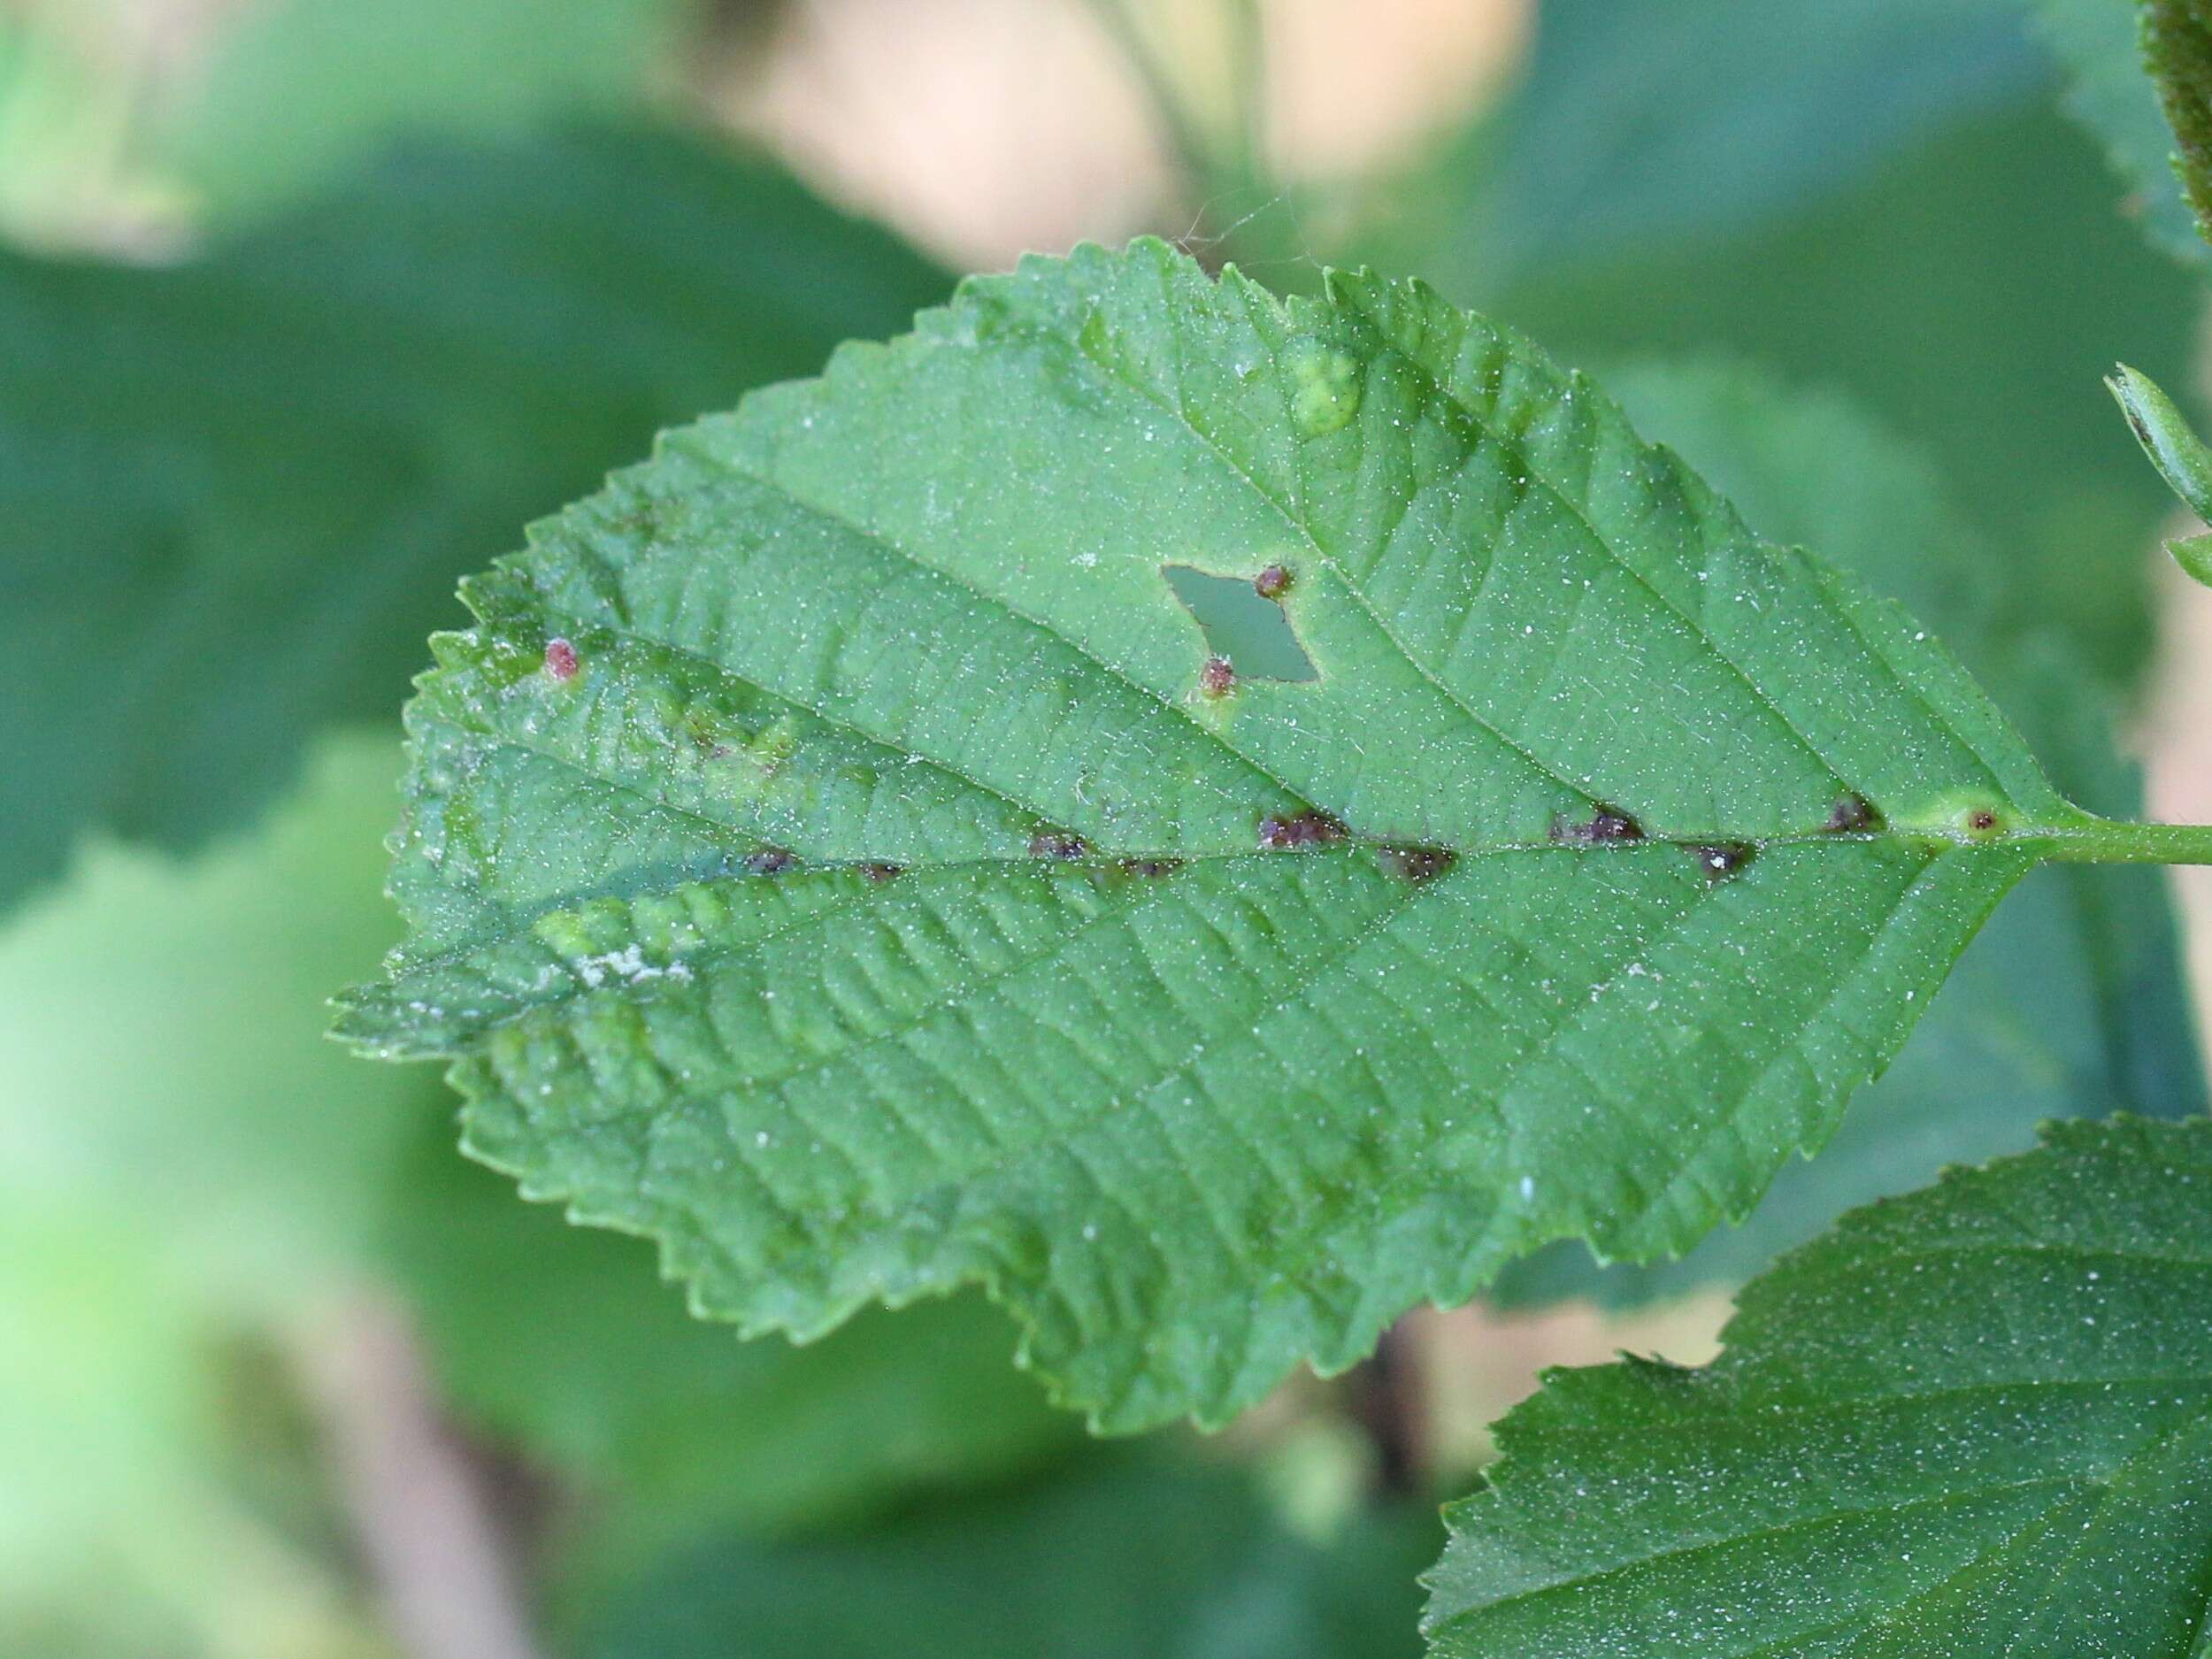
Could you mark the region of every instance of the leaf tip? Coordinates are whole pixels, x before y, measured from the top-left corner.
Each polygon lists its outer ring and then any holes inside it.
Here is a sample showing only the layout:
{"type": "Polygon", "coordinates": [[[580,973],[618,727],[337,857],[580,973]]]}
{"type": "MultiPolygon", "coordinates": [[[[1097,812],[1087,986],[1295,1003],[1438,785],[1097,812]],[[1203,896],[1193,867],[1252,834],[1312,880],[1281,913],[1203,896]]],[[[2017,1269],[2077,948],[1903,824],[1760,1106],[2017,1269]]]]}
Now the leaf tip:
{"type": "MultiPolygon", "coordinates": [[[[2173,402],[2152,379],[2123,363],[2105,380],[2139,444],[2174,493],[2201,518],[2212,518],[2212,454],[2173,402]]],[[[2187,574],[2200,583],[2212,585],[2212,537],[2200,535],[2170,540],[2167,548],[2187,574]]]]}

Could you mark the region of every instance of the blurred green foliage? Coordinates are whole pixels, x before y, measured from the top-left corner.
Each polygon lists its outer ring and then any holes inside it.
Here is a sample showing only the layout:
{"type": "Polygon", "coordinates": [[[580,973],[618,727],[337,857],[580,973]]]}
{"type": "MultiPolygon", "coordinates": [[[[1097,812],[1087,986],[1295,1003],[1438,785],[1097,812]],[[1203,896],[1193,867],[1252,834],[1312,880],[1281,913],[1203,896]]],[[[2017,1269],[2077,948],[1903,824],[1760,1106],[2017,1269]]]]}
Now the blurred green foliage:
{"type": "Polygon", "coordinates": [[[0,253],[0,328],[12,371],[0,384],[0,695],[19,716],[0,726],[0,771],[41,781],[0,823],[0,902],[57,869],[81,824],[182,848],[250,811],[289,775],[300,744],[326,722],[392,718],[434,627],[459,623],[455,581],[515,542],[520,530],[646,449],[656,429],[817,365],[841,338],[895,332],[947,285],[934,268],[880,231],[837,214],[780,172],[673,131],[590,125],[488,146],[417,145],[332,192],[182,265],[152,271],[0,253]]]}
{"type": "Polygon", "coordinates": [[[2068,111],[2101,142],[2115,172],[2130,193],[2124,205],[2163,250],[2187,264],[2201,265],[2208,257],[2171,159],[2177,145],[2153,83],[2146,75],[2141,20],[2134,5],[2108,4],[2108,0],[2036,0],[2038,28],[2066,70],[2068,84],[2063,101],[2068,111]]]}
{"type": "Polygon", "coordinates": [[[607,1620],[592,1659],[706,1659],[709,1655],[806,1655],[810,1659],[870,1659],[893,1651],[911,1659],[1038,1653],[1063,1659],[1409,1659],[1419,1651],[1416,1574],[1433,1560],[1442,1532],[1434,1511],[1415,1504],[1378,1505],[1348,1517],[1321,1543],[1288,1531],[1249,1480],[1225,1469],[1124,1457],[1022,1492],[983,1495],[918,1512],[869,1535],[769,1550],[742,1545],[695,1551],[647,1583],[607,1620]]]}
{"type": "Polygon", "coordinates": [[[457,137],[511,135],[541,119],[631,104],[680,40],[698,0],[508,0],[503,4],[453,4],[450,0],[379,0],[373,4],[338,5],[314,0],[273,0],[245,13],[234,27],[202,92],[163,123],[153,138],[157,156],[219,218],[268,208],[366,158],[397,133],[457,137]]]}

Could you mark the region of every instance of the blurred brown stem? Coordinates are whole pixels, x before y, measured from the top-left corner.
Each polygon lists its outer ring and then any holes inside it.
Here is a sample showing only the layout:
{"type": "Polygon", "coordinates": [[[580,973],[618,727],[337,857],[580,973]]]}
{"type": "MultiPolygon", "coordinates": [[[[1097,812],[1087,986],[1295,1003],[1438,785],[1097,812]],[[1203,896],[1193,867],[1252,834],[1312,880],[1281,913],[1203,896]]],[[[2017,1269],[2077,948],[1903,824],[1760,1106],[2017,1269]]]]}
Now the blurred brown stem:
{"type": "Polygon", "coordinates": [[[1214,148],[1194,119],[1186,96],[1126,0],[1086,0],[1087,5],[1135,77],[1160,126],[1174,167],[1187,188],[1203,201],[1225,171],[1214,148]]]}
{"type": "Polygon", "coordinates": [[[333,1464],[398,1644],[413,1659],[538,1659],[480,1472],[441,1419],[427,1366],[402,1310],[379,1298],[350,1302],[299,1346],[302,1378],[326,1426],[333,1464]]]}
{"type": "Polygon", "coordinates": [[[1350,1410],[1368,1436],[1377,1459],[1377,1485],[1390,1495],[1405,1495],[1417,1493],[1423,1485],[1426,1454],[1419,1359],[1414,1330],[1402,1319],[1383,1333],[1371,1356],[1350,1372],[1350,1410]]]}

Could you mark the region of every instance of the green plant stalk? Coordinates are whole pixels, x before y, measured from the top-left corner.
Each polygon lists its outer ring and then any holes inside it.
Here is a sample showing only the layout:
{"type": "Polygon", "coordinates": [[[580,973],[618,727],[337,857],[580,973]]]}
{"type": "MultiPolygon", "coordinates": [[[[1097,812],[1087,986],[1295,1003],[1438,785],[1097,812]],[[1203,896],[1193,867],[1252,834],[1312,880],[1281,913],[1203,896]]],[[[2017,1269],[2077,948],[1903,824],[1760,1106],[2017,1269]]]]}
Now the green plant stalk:
{"type": "Polygon", "coordinates": [[[1976,844],[2009,844],[2035,850],[2047,861],[2066,863],[2199,864],[2212,864],[2212,826],[2165,824],[2093,819],[2078,826],[2029,827],[1976,844]]]}
{"type": "Polygon", "coordinates": [[[1087,7],[1124,60],[1160,126],[1174,169],[1181,174],[1187,186],[1202,194],[1219,170],[1213,147],[1191,115],[1187,100],[1124,0],[1088,0],[1087,7]]]}
{"type": "Polygon", "coordinates": [[[1277,192],[1266,157],[1266,69],[1264,21],[1254,0],[1228,0],[1223,12],[1231,43],[1230,111],[1225,133],[1210,135],[1127,0],[1087,0],[1087,7],[1129,69],[1160,125],[1173,167],[1201,205],[1225,195],[1249,190],[1266,197],[1277,192]]]}

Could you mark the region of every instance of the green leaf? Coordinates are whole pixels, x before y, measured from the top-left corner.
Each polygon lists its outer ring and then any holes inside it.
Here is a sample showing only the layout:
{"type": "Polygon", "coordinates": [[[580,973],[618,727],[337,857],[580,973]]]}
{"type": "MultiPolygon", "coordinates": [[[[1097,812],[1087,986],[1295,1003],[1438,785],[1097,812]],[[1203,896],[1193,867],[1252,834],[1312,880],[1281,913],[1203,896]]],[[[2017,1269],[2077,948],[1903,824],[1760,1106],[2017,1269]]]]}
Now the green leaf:
{"type": "Polygon", "coordinates": [[[2113,169],[2131,188],[2125,211],[2140,219],[2147,235],[2164,250],[2191,264],[2202,264],[2205,254],[2171,161],[2173,141],[2154,87],[2146,76],[2142,19],[2134,8],[2108,0],[2034,0],[2037,27],[2070,73],[2064,101],[2070,113],[2102,142],[2113,169]]]}
{"type": "Polygon", "coordinates": [[[1248,1481],[1224,1469],[1115,1461],[1079,1477],[1023,1492],[941,1507],[852,1540],[768,1550],[741,1545],[696,1552],[643,1582],[588,1651],[596,1659],[802,1655],[810,1659],[971,1659],[972,1655],[1034,1655],[1066,1659],[1406,1659],[1419,1650],[1413,1574],[1435,1548],[1434,1510],[1381,1509],[1349,1518],[1340,1534],[1319,1545],[1286,1531],[1248,1481]]]}
{"type": "Polygon", "coordinates": [[[0,773],[28,780],[0,814],[0,903],[59,869],[73,834],[96,823],[173,846],[190,845],[253,809],[286,780],[306,735],[334,719],[388,719],[430,629],[451,618],[450,584],[506,544],[516,525],[591,487],[662,425],[814,364],[848,334],[895,328],[942,289],[936,273],[885,234],[837,215],[785,177],[678,134],[591,127],[515,147],[410,150],[344,191],[190,265],[146,271],[0,257],[0,773]]]}
{"type": "Polygon", "coordinates": [[[1338,274],[1324,299],[1285,303],[1150,242],[976,280],[896,344],[846,348],[823,380],[776,388],[682,433],[465,591],[480,626],[443,637],[409,717],[417,754],[393,883],[411,930],[385,983],[352,995],[341,1030],[373,1053],[456,1058],[472,1148],[582,1218],[653,1233],[706,1314],[812,1335],[853,1312],[983,1280],[1022,1320],[1031,1363],[1105,1427],[1226,1419],[1303,1358],[1339,1370],[1414,1302],[1462,1300],[1513,1256],[1562,1235],[1637,1260],[1673,1253],[1750,1207],[1791,1150],[1825,1140],[1850,1089],[1883,1065],[1987,910],[2040,857],[2200,854],[2200,833],[2103,825],[2065,803],[1954,660],[1901,612],[1811,557],[1761,543],[1666,451],[1645,447],[1592,385],[1417,285],[1338,274]],[[1318,680],[1213,681],[1201,631],[1163,574],[1164,563],[1291,579],[1279,599],[1318,680]]]}
{"type": "Polygon", "coordinates": [[[2212,1123],[2054,1125],[2045,1148],[1862,1211],[1746,1289],[1720,1359],[1695,1371],[1650,1360],[1557,1375],[1499,1425],[1502,1457],[1485,1490],[1447,1512],[1453,1540],[1433,1576],[1427,1627],[1435,1652],[1455,1655],[1939,1655],[1951,1659],[2029,1654],[2176,1659],[2200,1655],[2212,1553],[2212,1123]]]}
{"type": "Polygon", "coordinates": [[[2212,239],[2212,16],[2201,0],[2140,0],[2145,56],[2178,150],[2172,163],[2201,236],[2212,239]]]}
{"type": "MultiPolygon", "coordinates": [[[[1507,1270],[1492,1298],[1514,1304],[1582,1294],[1616,1304],[1640,1302],[1711,1282],[1740,1283],[1855,1205],[1925,1185],[1947,1164],[1980,1161],[2027,1148],[2044,1119],[2131,1110],[2173,1118],[2201,1111],[2205,1091],[2164,872],[2064,864],[2034,873],[1974,941],[1894,1064],[1855,1098],[1839,1130],[1817,1159],[1788,1164],[1743,1226],[1714,1233],[1678,1262],[1598,1269],[1583,1248],[1562,1243],[1507,1270]]],[[[2114,716],[2078,651],[2048,628],[2022,639],[2002,629],[1993,588],[2009,579],[1999,552],[1958,520],[1925,459],[1844,398],[1787,389],[1772,377],[1738,365],[1635,366],[1609,379],[1640,428],[1671,445],[1773,540],[1819,548],[1873,586],[1904,597],[1962,657],[2026,733],[2069,796],[2114,817],[2141,810],[2140,780],[2117,752],[2114,716]]]]}
{"type": "MultiPolygon", "coordinates": [[[[2186,419],[2151,379],[2124,365],[2107,381],[2143,449],[2171,488],[2201,520],[2212,511],[2212,453],[2195,434],[2186,419]]],[[[2170,539],[2164,544],[2185,573],[2201,584],[2212,585],[2212,534],[2170,539]]]]}

